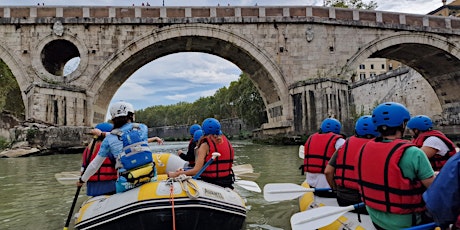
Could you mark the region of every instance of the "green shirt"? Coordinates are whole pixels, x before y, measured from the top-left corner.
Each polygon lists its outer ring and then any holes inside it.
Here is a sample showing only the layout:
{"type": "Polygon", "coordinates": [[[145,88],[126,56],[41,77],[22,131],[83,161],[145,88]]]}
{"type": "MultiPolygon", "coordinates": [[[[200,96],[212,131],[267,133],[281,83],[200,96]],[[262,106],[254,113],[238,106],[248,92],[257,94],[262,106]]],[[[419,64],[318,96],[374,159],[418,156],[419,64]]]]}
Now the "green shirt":
{"type": "MultiPolygon", "coordinates": [[[[433,176],[434,172],[426,155],[422,150],[416,147],[408,147],[403,154],[399,163],[399,167],[401,168],[403,175],[407,178],[419,180],[427,179],[433,176]]],[[[379,226],[385,229],[397,229],[406,228],[412,226],[412,214],[393,214],[376,210],[367,206],[365,206],[373,222],[379,226]]],[[[421,221],[421,213],[417,213],[416,216],[418,225],[421,221]]]]}

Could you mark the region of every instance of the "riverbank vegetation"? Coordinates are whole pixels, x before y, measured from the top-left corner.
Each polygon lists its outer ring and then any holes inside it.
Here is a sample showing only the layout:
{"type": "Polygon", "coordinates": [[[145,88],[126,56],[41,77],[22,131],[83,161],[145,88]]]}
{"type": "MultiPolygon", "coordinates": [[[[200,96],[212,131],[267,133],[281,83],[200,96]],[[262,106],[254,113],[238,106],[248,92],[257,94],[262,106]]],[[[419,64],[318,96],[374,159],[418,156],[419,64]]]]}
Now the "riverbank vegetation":
{"type": "Polygon", "coordinates": [[[260,125],[267,122],[264,102],[257,89],[247,75],[242,73],[237,81],[231,82],[229,87],[221,87],[213,96],[203,97],[192,103],[182,102],[172,105],[160,105],[150,107],[136,111],[136,120],[145,124],[150,127],[168,126],[199,123],[208,117],[213,117],[220,119],[239,118],[243,120],[247,127],[251,129],[260,127],[260,125]]]}

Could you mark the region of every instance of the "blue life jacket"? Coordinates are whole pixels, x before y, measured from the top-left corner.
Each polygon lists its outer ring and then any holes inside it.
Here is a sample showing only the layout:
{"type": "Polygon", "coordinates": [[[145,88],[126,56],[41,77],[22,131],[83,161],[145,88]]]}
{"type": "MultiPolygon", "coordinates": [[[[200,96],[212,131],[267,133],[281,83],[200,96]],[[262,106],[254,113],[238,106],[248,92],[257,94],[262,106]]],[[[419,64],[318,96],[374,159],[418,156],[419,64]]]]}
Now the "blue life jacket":
{"type": "Polygon", "coordinates": [[[123,142],[123,151],[118,155],[116,165],[116,169],[123,169],[127,171],[133,169],[137,168],[144,165],[154,163],[151,151],[146,140],[142,140],[141,136],[141,132],[138,123],[133,123],[131,130],[123,132],[119,129],[115,129],[110,133],[117,135],[119,139],[123,142]]]}
{"type": "Polygon", "coordinates": [[[116,183],[116,189],[117,193],[123,192],[150,181],[156,181],[156,170],[151,151],[146,140],[143,139],[139,123],[133,123],[131,129],[127,131],[123,131],[119,129],[115,129],[111,131],[111,134],[117,135],[119,140],[123,142],[123,149],[121,153],[117,155],[115,168],[117,168],[119,177],[116,183]]]}

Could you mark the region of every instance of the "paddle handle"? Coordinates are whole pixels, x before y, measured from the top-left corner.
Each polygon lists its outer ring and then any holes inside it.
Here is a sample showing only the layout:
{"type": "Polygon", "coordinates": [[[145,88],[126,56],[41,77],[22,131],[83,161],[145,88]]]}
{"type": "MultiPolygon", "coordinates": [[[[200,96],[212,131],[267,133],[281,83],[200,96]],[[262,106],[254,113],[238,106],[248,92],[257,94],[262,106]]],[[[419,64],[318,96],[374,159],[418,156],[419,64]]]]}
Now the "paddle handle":
{"type": "Polygon", "coordinates": [[[64,227],[63,230],[67,230],[70,224],[70,221],[72,217],[73,211],[75,207],[77,201],[81,188],[81,186],[78,186],[74,197],[73,200],[68,216],[64,227]]]}
{"type": "Polygon", "coordinates": [[[207,161],[200,170],[197,174],[192,177],[194,179],[198,179],[199,177],[205,170],[214,160],[216,158],[220,156],[221,154],[217,152],[213,152],[215,153],[212,153],[212,158],[207,161]]]}
{"type": "Polygon", "coordinates": [[[330,191],[333,189],[331,188],[314,188],[314,191],[330,191]]]}
{"type": "Polygon", "coordinates": [[[438,226],[437,225],[437,224],[433,222],[431,223],[425,224],[411,227],[409,228],[405,228],[405,230],[429,230],[433,229],[438,226]]]}
{"type": "Polygon", "coordinates": [[[366,206],[365,205],[364,202],[359,203],[354,205],[353,204],[354,210],[361,208],[366,206]]]}

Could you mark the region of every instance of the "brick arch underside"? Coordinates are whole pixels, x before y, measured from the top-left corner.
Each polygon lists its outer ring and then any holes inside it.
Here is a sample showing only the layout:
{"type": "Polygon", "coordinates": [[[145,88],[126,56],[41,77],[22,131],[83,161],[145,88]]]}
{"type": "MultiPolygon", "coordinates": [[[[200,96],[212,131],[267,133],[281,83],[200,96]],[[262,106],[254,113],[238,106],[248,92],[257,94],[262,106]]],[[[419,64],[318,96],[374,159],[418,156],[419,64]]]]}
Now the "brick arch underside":
{"type": "Polygon", "coordinates": [[[418,35],[410,34],[412,35],[403,34],[388,37],[377,41],[369,45],[358,54],[355,57],[352,62],[348,63],[350,67],[356,69],[357,65],[367,58],[384,58],[398,61],[412,68],[422,75],[433,88],[438,97],[444,112],[451,113],[460,113],[460,99],[458,92],[460,85],[460,61],[459,56],[460,52],[459,47],[456,47],[454,43],[449,42],[447,38],[431,34],[418,35]]]}
{"type": "Polygon", "coordinates": [[[278,103],[281,99],[287,93],[284,81],[282,83],[282,87],[279,86],[280,82],[275,82],[273,75],[267,69],[263,64],[247,51],[231,42],[216,38],[200,36],[181,36],[167,39],[149,45],[135,53],[132,54],[118,66],[112,72],[99,88],[104,90],[97,90],[99,93],[94,103],[99,108],[107,108],[110,101],[113,96],[119,88],[133,73],[144,65],[154,60],[167,55],[180,52],[200,52],[215,55],[223,58],[233,63],[250,76],[260,93],[266,106],[274,103],[278,103]],[[284,90],[285,92],[279,92],[284,90]]]}

